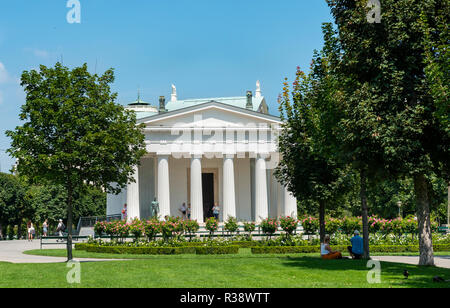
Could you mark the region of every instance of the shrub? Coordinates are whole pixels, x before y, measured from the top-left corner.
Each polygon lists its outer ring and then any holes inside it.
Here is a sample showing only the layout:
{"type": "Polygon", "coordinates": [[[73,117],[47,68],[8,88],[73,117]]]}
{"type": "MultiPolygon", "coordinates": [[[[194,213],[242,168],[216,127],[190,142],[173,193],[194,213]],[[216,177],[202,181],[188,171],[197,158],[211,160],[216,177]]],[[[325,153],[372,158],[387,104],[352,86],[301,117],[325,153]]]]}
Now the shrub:
{"type": "Polygon", "coordinates": [[[170,221],[163,221],[159,223],[160,227],[160,231],[162,235],[164,240],[166,241],[170,240],[173,236],[175,231],[179,228],[178,222],[170,221]]]}
{"type": "Polygon", "coordinates": [[[91,244],[83,243],[76,243],[74,244],[75,250],[86,250],[88,245],[89,245],[91,244]]]}
{"type": "Polygon", "coordinates": [[[139,238],[145,234],[145,223],[137,219],[134,219],[129,226],[129,230],[131,234],[135,237],[135,241],[138,241],[139,238]]]}
{"type": "Polygon", "coordinates": [[[292,235],[292,234],[296,229],[298,225],[298,220],[292,217],[288,216],[286,217],[280,217],[280,227],[285,231],[287,235],[292,235]]]}
{"type": "Polygon", "coordinates": [[[206,220],[206,229],[210,232],[210,236],[214,234],[215,230],[216,232],[218,228],[218,221],[213,217],[211,217],[206,220]]]}
{"type": "Polygon", "coordinates": [[[150,219],[152,220],[148,220],[144,226],[145,230],[144,231],[146,236],[149,241],[151,241],[155,238],[157,234],[161,232],[160,229],[161,229],[160,222],[156,219],[150,219]]]}
{"type": "Polygon", "coordinates": [[[340,219],[330,218],[332,217],[327,217],[325,220],[325,229],[327,234],[334,234],[342,227],[342,223],[340,219]]]}
{"type": "Polygon", "coordinates": [[[199,225],[197,221],[195,220],[186,220],[185,223],[185,229],[188,234],[189,232],[189,236],[191,240],[191,238],[193,233],[197,232],[199,229],[199,225]]]}
{"type": "Polygon", "coordinates": [[[114,246],[86,245],[86,251],[91,252],[100,253],[123,254],[147,254],[156,255],[161,254],[165,255],[182,254],[195,254],[195,247],[143,247],[114,246]]]}
{"type": "Polygon", "coordinates": [[[202,255],[211,254],[237,254],[239,251],[239,246],[202,246],[198,247],[195,247],[196,254],[202,255]]]}
{"type": "Polygon", "coordinates": [[[353,234],[355,230],[362,230],[362,221],[360,217],[344,217],[341,222],[341,228],[342,232],[348,235],[349,235],[353,234]]]}
{"type": "Polygon", "coordinates": [[[268,218],[261,221],[260,226],[262,230],[262,232],[270,237],[276,232],[278,227],[278,223],[277,219],[268,218]]]}
{"type": "Polygon", "coordinates": [[[100,236],[105,232],[106,228],[105,224],[107,223],[103,222],[96,222],[94,226],[94,231],[96,235],[100,236]]]}
{"type": "Polygon", "coordinates": [[[231,216],[229,216],[227,221],[225,222],[224,227],[226,231],[230,234],[231,234],[237,231],[239,226],[238,227],[237,219],[231,216]]]}
{"type": "Polygon", "coordinates": [[[249,234],[255,230],[256,226],[257,225],[253,222],[244,222],[244,231],[249,233],[249,234]]]}
{"type": "Polygon", "coordinates": [[[305,217],[302,219],[301,220],[301,224],[303,228],[304,234],[309,235],[313,235],[317,233],[319,228],[319,223],[318,219],[310,216],[309,217],[305,217]]]}

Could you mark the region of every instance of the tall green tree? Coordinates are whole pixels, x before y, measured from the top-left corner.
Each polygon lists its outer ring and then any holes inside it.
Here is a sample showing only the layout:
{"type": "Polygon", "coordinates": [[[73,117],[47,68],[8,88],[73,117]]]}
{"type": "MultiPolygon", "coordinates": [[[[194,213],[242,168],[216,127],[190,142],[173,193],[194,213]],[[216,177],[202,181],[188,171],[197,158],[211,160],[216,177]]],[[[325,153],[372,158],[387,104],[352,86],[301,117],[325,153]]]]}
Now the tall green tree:
{"type": "MultiPolygon", "coordinates": [[[[347,120],[343,121],[349,129],[359,124],[361,134],[355,136],[352,148],[358,151],[369,144],[381,147],[380,165],[394,176],[407,176],[413,178],[420,237],[420,265],[430,265],[434,264],[431,231],[429,195],[429,175],[433,172],[448,179],[448,141],[448,133],[437,116],[435,100],[425,75],[426,67],[424,41],[425,33],[423,19],[432,20],[440,17],[442,13],[441,9],[448,0],[383,0],[381,8],[382,18],[380,23],[372,23],[368,18],[367,0],[327,0],[332,12],[337,28],[336,36],[339,40],[340,48],[335,66],[342,79],[341,83],[345,90],[348,105],[344,105],[347,120]]],[[[376,161],[376,157],[368,157],[368,162],[376,161]]],[[[364,157],[359,157],[356,161],[363,162],[364,157]]]]}
{"type": "Polygon", "coordinates": [[[316,202],[319,206],[319,212],[320,238],[322,243],[325,235],[325,210],[338,200],[345,193],[345,167],[339,164],[330,153],[333,144],[330,139],[332,139],[331,129],[335,118],[330,114],[336,111],[331,109],[329,102],[331,96],[332,82],[327,74],[326,61],[321,60],[320,56],[316,54],[312,72],[308,76],[297,67],[296,77],[291,94],[287,79],[284,83],[283,94],[279,100],[279,108],[281,117],[284,122],[283,130],[279,139],[279,150],[282,158],[276,171],[276,175],[282,184],[287,186],[301,202],[316,202]]]}
{"type": "MultiPolygon", "coordinates": [[[[26,192],[25,199],[35,211],[32,221],[40,223],[47,219],[50,226],[56,226],[60,218],[67,217],[67,204],[66,206],[67,194],[65,188],[59,185],[46,184],[48,185],[31,185],[26,192]]],[[[75,191],[73,201],[73,218],[75,225],[80,217],[91,216],[102,216],[106,215],[106,194],[99,189],[88,185],[86,185],[82,192],[75,191]]]]}
{"type": "MultiPolygon", "coordinates": [[[[13,226],[16,225],[20,225],[24,219],[29,219],[33,216],[33,211],[25,201],[24,197],[26,189],[21,181],[17,176],[10,174],[0,173],[0,233],[5,236],[6,227],[9,225],[13,226]]],[[[19,226],[19,232],[21,229],[19,226]]]]}
{"type": "MultiPolygon", "coordinates": [[[[421,21],[424,34],[423,44],[425,51],[425,62],[426,66],[425,71],[426,76],[436,108],[435,115],[440,121],[446,133],[446,139],[445,144],[449,145],[450,127],[450,35],[449,31],[450,15],[450,1],[443,1],[436,9],[436,14],[430,15],[423,11],[421,21]]],[[[447,182],[447,223],[450,227],[450,182],[447,182]]],[[[449,146],[443,149],[444,157],[450,157],[449,146]]],[[[449,163],[450,159],[445,159],[443,168],[447,170],[450,169],[449,163]]]]}
{"type": "Polygon", "coordinates": [[[43,181],[63,186],[66,191],[67,221],[68,232],[67,249],[68,260],[72,260],[72,235],[74,194],[83,191],[87,184],[102,189],[108,192],[117,193],[126,186],[127,182],[132,180],[133,166],[138,164],[144,152],[144,137],[136,122],[135,114],[115,102],[117,94],[111,92],[110,85],[115,80],[112,68],[100,76],[90,74],[86,64],[71,70],[58,63],[52,68],[41,65],[39,70],[24,71],[21,77],[21,82],[26,94],[26,103],[21,107],[20,119],[25,123],[6,133],[12,140],[9,154],[18,159],[17,172],[35,182],[43,181]]]}

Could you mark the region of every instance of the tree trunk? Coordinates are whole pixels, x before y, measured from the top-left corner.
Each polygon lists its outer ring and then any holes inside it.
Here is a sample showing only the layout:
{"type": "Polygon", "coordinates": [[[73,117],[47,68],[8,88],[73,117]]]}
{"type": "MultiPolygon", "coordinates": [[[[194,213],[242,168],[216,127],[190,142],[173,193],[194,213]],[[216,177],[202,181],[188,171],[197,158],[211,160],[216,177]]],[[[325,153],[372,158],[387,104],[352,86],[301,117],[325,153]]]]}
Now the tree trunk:
{"type": "Polygon", "coordinates": [[[73,189],[70,183],[67,188],[67,194],[68,192],[67,199],[67,233],[68,231],[67,240],[67,260],[68,262],[72,260],[73,259],[72,252],[72,222],[73,210],[72,206],[73,194],[73,189]]]}
{"type": "Polygon", "coordinates": [[[430,216],[430,212],[428,194],[427,181],[424,174],[419,174],[414,177],[414,186],[417,209],[418,228],[419,234],[419,242],[420,254],[419,265],[434,265],[434,261],[432,241],[431,223],[430,216]]]}
{"type": "Polygon", "coordinates": [[[21,220],[17,222],[17,239],[20,240],[22,236],[22,222],[21,220]]]}
{"type": "Polygon", "coordinates": [[[447,221],[447,227],[450,228],[450,184],[449,182],[448,189],[448,206],[447,221]]]}
{"type": "Polygon", "coordinates": [[[319,226],[320,242],[322,243],[324,242],[325,232],[325,203],[324,201],[320,201],[319,204],[319,226]]]}
{"type": "Polygon", "coordinates": [[[361,170],[360,175],[360,189],[361,207],[362,219],[363,231],[362,229],[363,235],[363,245],[364,251],[363,258],[366,259],[370,259],[369,240],[368,214],[367,197],[366,192],[366,188],[367,182],[366,175],[364,170],[361,170]]]}

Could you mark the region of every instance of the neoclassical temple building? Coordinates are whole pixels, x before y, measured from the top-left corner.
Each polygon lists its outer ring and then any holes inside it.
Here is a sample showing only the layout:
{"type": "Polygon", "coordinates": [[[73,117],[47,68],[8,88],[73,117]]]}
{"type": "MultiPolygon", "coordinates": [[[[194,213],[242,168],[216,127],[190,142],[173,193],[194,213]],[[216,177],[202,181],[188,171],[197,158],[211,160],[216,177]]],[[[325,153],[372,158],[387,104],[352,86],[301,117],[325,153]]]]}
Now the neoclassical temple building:
{"type": "Polygon", "coordinates": [[[277,138],[281,122],[280,118],[269,114],[265,99],[261,94],[260,85],[258,81],[255,95],[248,91],[246,96],[179,100],[177,96],[176,88],[172,85],[172,94],[169,102],[160,96],[158,108],[139,99],[125,107],[136,112],[138,125],[143,122],[147,155],[142,158],[140,166],[136,167],[134,175],[136,182],[128,184],[127,189],[120,194],[107,196],[107,215],[119,214],[126,202],[129,219],[136,217],[142,219],[150,217],[152,201],[156,198],[159,203],[160,217],[171,216],[181,216],[180,208],[183,203],[191,205],[191,218],[201,222],[212,215],[212,208],[215,202],[220,206],[220,221],[226,220],[230,215],[241,221],[254,221],[259,222],[266,217],[289,216],[297,215],[297,204],[292,194],[279,184],[273,174],[279,160],[277,145],[277,138]]]}

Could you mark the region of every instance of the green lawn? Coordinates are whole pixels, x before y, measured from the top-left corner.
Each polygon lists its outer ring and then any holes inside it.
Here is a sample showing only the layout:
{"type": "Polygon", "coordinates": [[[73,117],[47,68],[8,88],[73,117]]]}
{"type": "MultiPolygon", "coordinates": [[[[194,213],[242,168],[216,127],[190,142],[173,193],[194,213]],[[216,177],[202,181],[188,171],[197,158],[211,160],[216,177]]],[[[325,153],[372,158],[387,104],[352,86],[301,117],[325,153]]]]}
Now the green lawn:
{"type": "MultiPolygon", "coordinates": [[[[438,275],[450,280],[450,269],[433,268],[391,263],[382,263],[381,284],[368,284],[366,280],[368,269],[365,261],[343,260],[323,261],[316,255],[252,255],[248,249],[242,249],[238,255],[215,256],[181,255],[175,256],[138,256],[142,259],[124,261],[88,262],[81,264],[81,285],[69,285],[66,281],[66,275],[69,270],[64,263],[50,264],[18,264],[0,263],[0,287],[165,287],[186,288],[210,287],[242,288],[314,287],[450,287],[449,283],[436,284],[432,282],[432,277],[438,275]],[[406,281],[402,274],[404,269],[408,269],[411,275],[406,281]]],[[[96,254],[79,251],[74,251],[74,257],[91,257],[124,258],[129,256],[124,255],[96,254]]],[[[42,251],[32,251],[27,253],[65,256],[64,250],[44,250],[42,251]]]]}

